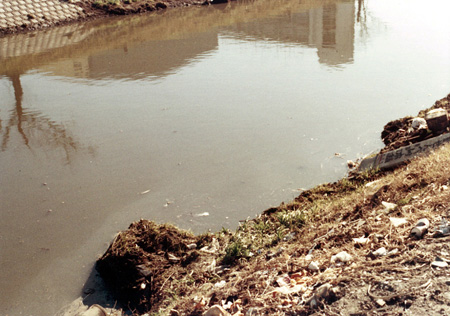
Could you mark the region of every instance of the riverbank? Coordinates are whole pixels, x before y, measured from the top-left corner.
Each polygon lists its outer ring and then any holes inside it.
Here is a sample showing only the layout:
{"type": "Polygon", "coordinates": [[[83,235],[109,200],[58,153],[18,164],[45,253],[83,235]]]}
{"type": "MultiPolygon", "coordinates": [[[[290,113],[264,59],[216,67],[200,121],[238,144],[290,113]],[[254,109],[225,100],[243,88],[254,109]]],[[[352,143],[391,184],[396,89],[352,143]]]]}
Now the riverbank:
{"type": "MultiPolygon", "coordinates": [[[[131,307],[135,314],[168,315],[371,315],[379,313],[386,315],[449,314],[450,298],[447,294],[450,281],[446,266],[450,260],[448,213],[450,198],[450,146],[446,145],[427,156],[416,159],[393,170],[353,174],[335,183],[323,184],[302,193],[293,201],[265,211],[255,219],[242,221],[235,233],[228,230],[197,236],[168,225],[160,225],[144,220],[131,224],[129,229],[118,234],[105,254],[98,261],[97,268],[113,290],[115,296],[131,307]],[[412,230],[423,217],[429,221],[429,227],[422,235],[412,230]]],[[[118,304],[110,315],[122,314],[118,304]]],[[[437,102],[449,102],[445,98],[437,102]]]]}
{"type": "Polygon", "coordinates": [[[0,36],[10,34],[19,33],[48,28],[60,25],[114,15],[121,15],[138,14],[155,11],[162,10],[169,8],[197,5],[221,3],[222,0],[211,1],[207,2],[199,0],[163,0],[159,1],[151,0],[70,0],[64,1],[50,0],[42,1],[28,0],[24,2],[16,0],[7,0],[0,4],[0,36]]]}

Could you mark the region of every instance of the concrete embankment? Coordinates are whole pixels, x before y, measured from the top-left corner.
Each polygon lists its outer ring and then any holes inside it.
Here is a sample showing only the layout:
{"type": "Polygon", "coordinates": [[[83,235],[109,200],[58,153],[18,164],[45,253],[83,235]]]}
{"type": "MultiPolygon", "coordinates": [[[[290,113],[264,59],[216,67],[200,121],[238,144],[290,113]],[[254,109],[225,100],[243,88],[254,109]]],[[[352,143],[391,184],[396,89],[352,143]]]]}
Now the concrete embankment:
{"type": "Polygon", "coordinates": [[[6,0],[0,2],[0,33],[14,32],[33,29],[48,27],[70,21],[83,19],[89,16],[89,13],[84,10],[81,1],[70,1],[64,2],[57,0],[48,0],[44,1],[38,0],[6,0]]]}

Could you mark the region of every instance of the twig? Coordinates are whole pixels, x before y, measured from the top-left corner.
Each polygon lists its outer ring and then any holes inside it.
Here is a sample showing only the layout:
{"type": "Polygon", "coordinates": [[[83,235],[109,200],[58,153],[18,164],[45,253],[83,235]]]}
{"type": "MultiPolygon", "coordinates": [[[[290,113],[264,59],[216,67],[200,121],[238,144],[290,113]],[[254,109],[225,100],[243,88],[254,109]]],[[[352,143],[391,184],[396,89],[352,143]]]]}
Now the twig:
{"type": "Polygon", "coordinates": [[[167,282],[175,273],[175,270],[169,277],[165,279],[165,280],[161,286],[159,291],[162,291],[163,288],[167,282]]]}

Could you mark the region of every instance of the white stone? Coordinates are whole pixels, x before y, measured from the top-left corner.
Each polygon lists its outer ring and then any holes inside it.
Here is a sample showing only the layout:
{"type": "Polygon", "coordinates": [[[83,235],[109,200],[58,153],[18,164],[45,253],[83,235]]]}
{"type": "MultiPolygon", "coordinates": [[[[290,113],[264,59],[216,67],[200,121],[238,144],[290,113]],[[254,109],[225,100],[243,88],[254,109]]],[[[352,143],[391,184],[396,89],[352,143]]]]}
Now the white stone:
{"type": "Polygon", "coordinates": [[[345,263],[351,260],[352,258],[352,256],[345,251],[343,251],[339,253],[333,256],[332,255],[331,261],[332,263],[339,262],[345,263]]]}
{"type": "Polygon", "coordinates": [[[308,265],[308,269],[312,271],[319,271],[320,269],[318,263],[314,261],[313,261],[308,265]]]}

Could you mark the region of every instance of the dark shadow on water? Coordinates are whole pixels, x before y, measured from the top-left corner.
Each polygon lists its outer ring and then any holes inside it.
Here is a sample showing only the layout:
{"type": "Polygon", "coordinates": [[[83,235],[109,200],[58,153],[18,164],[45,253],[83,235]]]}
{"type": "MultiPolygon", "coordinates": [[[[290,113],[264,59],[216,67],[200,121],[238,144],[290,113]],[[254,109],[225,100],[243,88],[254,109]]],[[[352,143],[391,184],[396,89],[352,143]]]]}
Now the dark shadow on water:
{"type": "Polygon", "coordinates": [[[81,291],[80,295],[82,299],[84,305],[89,306],[96,304],[101,306],[106,309],[113,308],[118,309],[123,311],[123,315],[132,315],[127,306],[122,306],[115,298],[113,293],[109,290],[106,284],[97,271],[94,264],[91,270],[90,274],[85,283],[81,291]]]}

